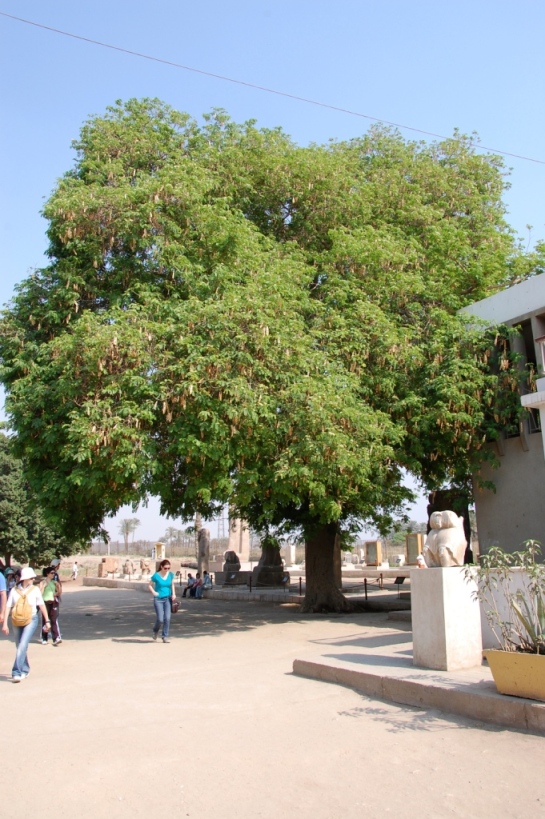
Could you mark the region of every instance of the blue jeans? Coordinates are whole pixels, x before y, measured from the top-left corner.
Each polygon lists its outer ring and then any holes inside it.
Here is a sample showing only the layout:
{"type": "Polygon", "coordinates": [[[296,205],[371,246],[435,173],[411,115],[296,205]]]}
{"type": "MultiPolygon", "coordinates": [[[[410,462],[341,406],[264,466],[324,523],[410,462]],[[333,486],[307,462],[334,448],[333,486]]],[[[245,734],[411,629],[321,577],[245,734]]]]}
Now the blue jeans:
{"type": "Polygon", "coordinates": [[[153,629],[154,633],[158,633],[160,628],[162,627],[162,637],[168,637],[171,617],[171,601],[170,597],[160,598],[156,597],[153,599],[156,615],[156,621],[153,629]]]}
{"type": "Polygon", "coordinates": [[[27,651],[29,643],[36,629],[39,619],[37,612],[27,626],[13,626],[16,646],[16,655],[14,664],[12,670],[12,677],[20,677],[24,674],[27,675],[30,671],[27,655],[27,651]]]}

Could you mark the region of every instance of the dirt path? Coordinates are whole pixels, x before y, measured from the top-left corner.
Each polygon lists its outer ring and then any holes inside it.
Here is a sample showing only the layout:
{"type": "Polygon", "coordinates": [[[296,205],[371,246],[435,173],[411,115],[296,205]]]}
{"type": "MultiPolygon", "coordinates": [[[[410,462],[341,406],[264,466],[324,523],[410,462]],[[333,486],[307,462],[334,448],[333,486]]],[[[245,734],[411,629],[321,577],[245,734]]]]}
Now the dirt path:
{"type": "Polygon", "coordinates": [[[393,816],[400,817],[545,817],[544,739],[427,711],[400,707],[369,699],[349,689],[298,678],[291,674],[292,659],[309,655],[330,642],[333,647],[365,632],[386,636],[393,629],[383,615],[323,616],[298,617],[290,607],[191,600],[174,619],[170,645],[151,641],[152,608],[150,598],[141,592],[84,588],[67,584],[61,618],[64,641],[59,648],[30,644],[31,676],[17,687],[8,680],[14,645],[4,637],[0,645],[0,698],[4,738],[17,739],[17,754],[4,752],[1,778],[6,814],[15,819],[28,817],[29,801],[25,790],[28,774],[30,803],[43,819],[175,815],[226,819],[275,818],[328,819],[393,816]]]}

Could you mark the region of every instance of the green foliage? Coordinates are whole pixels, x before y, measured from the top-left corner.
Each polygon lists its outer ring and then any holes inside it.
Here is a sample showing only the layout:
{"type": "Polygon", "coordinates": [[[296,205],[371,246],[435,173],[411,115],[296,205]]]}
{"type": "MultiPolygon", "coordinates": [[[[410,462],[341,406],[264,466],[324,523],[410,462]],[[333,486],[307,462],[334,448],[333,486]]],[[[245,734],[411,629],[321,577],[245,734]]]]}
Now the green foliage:
{"type": "Polygon", "coordinates": [[[394,521],[392,526],[388,530],[384,532],[383,536],[387,541],[393,545],[405,546],[406,542],[406,535],[410,533],[420,533],[425,535],[427,532],[427,523],[418,522],[413,520],[402,519],[394,521]]]}
{"type": "Polygon", "coordinates": [[[16,560],[25,554],[29,544],[27,501],[27,495],[21,462],[12,455],[10,451],[9,438],[4,434],[0,432],[0,551],[3,556],[14,555],[16,560]]]}
{"type": "Polygon", "coordinates": [[[337,522],[347,531],[363,518],[386,527],[411,494],[401,483],[406,468],[429,487],[464,480],[487,451],[482,445],[518,407],[512,363],[497,331],[470,330],[457,315],[458,309],[535,270],[543,254],[524,258],[504,220],[502,165],[498,157],[477,154],[470,140],[460,135],[433,145],[405,142],[397,132],[377,127],[358,140],[300,149],[281,130],[234,124],[221,110],[209,115],[202,126],[157,101],[131,101],[87,122],[75,146],[78,157],[45,206],[51,263],[24,281],[1,323],[0,350],[8,410],[29,480],[52,521],[73,538],[97,532],[104,517],[126,503],[136,504],[151,494],[161,497],[163,514],[190,519],[197,511],[207,518],[227,502],[258,529],[287,525],[307,530],[337,522]],[[507,365],[493,370],[489,361],[499,348],[507,365]]]}
{"type": "Polygon", "coordinates": [[[4,433],[0,433],[0,553],[7,565],[12,561],[46,565],[49,560],[58,555],[69,555],[81,548],[82,544],[70,542],[48,525],[32,491],[24,478],[22,461],[12,454],[12,442],[4,433]]]}

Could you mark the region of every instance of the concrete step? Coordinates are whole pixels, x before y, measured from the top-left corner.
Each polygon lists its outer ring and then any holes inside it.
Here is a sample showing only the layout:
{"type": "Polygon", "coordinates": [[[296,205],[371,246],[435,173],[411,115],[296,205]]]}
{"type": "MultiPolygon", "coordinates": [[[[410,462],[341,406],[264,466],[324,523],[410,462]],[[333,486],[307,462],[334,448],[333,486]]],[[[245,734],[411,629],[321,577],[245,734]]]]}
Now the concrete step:
{"type": "Polygon", "coordinates": [[[400,621],[405,622],[411,623],[412,618],[412,614],[410,610],[398,610],[400,611],[393,610],[388,611],[388,620],[400,621]]]}
{"type": "Polygon", "coordinates": [[[368,666],[364,669],[351,667],[346,663],[337,663],[296,659],[293,664],[294,674],[312,679],[348,686],[374,698],[416,707],[435,708],[481,721],[545,734],[545,704],[531,700],[498,694],[488,669],[484,667],[473,672],[460,672],[456,674],[416,668],[410,664],[404,672],[397,668],[387,669],[368,666]]]}

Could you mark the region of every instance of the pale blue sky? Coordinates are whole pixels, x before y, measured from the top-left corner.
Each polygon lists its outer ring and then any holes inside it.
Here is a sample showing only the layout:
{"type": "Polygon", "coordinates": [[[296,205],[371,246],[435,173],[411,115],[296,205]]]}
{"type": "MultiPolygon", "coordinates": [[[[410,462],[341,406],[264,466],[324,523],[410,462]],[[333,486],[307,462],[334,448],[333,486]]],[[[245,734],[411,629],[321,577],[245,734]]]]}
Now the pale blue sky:
{"type": "MultiPolygon", "coordinates": [[[[540,0],[338,0],[334,3],[326,0],[246,0],[186,2],[182,0],[94,0],[93,4],[63,0],[0,0],[0,11],[80,35],[175,62],[448,136],[456,126],[465,133],[478,132],[483,145],[544,161],[545,4],[540,0]]],[[[223,107],[238,121],[255,118],[261,126],[280,126],[300,144],[348,138],[364,133],[369,121],[116,52],[0,17],[0,55],[2,122],[0,131],[1,249],[0,303],[9,301],[15,284],[43,262],[45,224],[39,212],[59,176],[69,169],[74,158],[70,145],[87,116],[100,113],[115,100],[153,95],[197,117],[215,107],[223,107]]],[[[544,166],[506,156],[506,166],[512,168],[511,188],[506,197],[511,225],[526,239],[525,225],[533,224],[532,240],[545,238],[544,166]]],[[[162,533],[165,523],[151,510],[137,514],[144,523],[138,535],[153,538],[162,533]]],[[[405,137],[424,138],[403,130],[405,137]]],[[[415,514],[423,519],[421,504],[415,514]]]]}

